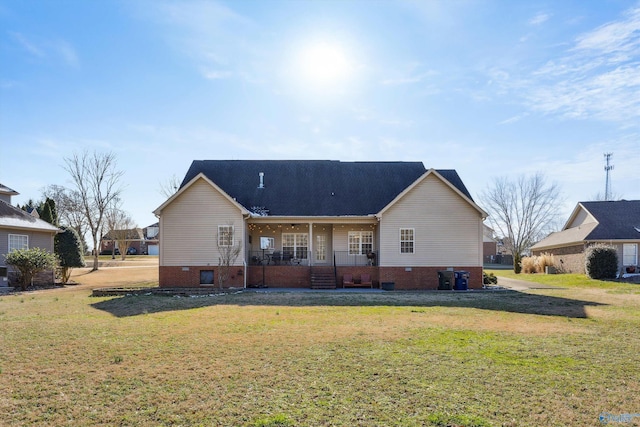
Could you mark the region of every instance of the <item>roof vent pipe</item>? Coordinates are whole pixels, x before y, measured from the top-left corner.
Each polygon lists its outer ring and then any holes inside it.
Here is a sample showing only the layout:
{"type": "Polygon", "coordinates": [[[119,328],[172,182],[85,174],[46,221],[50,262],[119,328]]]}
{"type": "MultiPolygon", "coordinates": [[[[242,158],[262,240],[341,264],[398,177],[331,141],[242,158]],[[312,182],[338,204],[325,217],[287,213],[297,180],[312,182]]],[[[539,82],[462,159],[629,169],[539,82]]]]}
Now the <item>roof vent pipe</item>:
{"type": "Polygon", "coordinates": [[[259,174],[259,184],[258,188],[262,189],[263,187],[264,189],[264,174],[265,173],[261,172],[259,174]]]}

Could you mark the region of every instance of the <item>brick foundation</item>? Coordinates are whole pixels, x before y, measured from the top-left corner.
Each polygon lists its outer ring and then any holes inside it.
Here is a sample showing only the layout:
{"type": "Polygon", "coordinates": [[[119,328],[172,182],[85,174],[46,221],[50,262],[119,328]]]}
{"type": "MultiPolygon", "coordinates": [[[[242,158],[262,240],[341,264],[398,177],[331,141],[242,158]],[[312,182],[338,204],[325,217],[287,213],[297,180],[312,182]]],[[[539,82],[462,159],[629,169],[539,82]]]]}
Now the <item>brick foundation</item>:
{"type": "MultiPolygon", "coordinates": [[[[408,267],[380,267],[379,277],[381,282],[393,282],[395,290],[438,290],[438,271],[446,270],[446,267],[409,267],[411,271],[407,271],[408,267]]],[[[481,289],[483,284],[482,275],[482,267],[454,267],[454,271],[467,271],[470,275],[468,285],[468,289],[481,289]]]]}
{"type": "Polygon", "coordinates": [[[248,286],[253,286],[265,284],[270,287],[305,288],[309,288],[311,281],[311,269],[307,266],[277,266],[272,265],[268,266],[264,266],[264,284],[263,282],[263,266],[248,266],[247,283],[248,286]]]}
{"type": "MultiPolygon", "coordinates": [[[[54,272],[51,270],[47,270],[36,274],[33,278],[33,286],[50,286],[54,285],[54,272]]],[[[8,273],[8,282],[0,282],[1,287],[3,283],[13,287],[19,288],[21,286],[18,281],[18,272],[11,269],[8,273]]]]}
{"type": "MultiPolygon", "coordinates": [[[[215,288],[219,287],[218,277],[219,267],[215,266],[190,266],[186,267],[164,266],[159,266],[159,287],[211,287],[215,288]],[[212,270],[214,273],[214,285],[200,285],[200,271],[212,270]]],[[[242,266],[235,266],[230,268],[230,275],[225,287],[244,287],[244,274],[242,266]]]]}
{"type": "MultiPolygon", "coordinates": [[[[352,274],[354,279],[359,280],[362,274],[370,274],[375,289],[383,282],[393,282],[395,290],[434,290],[438,288],[438,271],[447,269],[443,267],[411,267],[409,272],[406,267],[378,267],[364,266],[354,267],[342,266],[336,268],[337,274],[337,287],[341,288],[344,274],[352,274]]],[[[207,286],[218,287],[218,267],[201,266],[179,267],[168,267],[164,266],[159,269],[160,287],[194,287],[207,286]],[[200,285],[200,270],[214,270],[215,285],[200,285]]],[[[311,284],[311,268],[307,266],[264,266],[264,282],[268,287],[309,288],[311,284]]],[[[468,285],[470,289],[482,289],[482,267],[455,267],[454,270],[468,271],[470,275],[468,285]]],[[[248,266],[247,271],[247,286],[255,286],[263,284],[263,266],[248,266]]],[[[233,268],[227,287],[240,287],[244,286],[243,268],[238,266],[233,268]]]]}

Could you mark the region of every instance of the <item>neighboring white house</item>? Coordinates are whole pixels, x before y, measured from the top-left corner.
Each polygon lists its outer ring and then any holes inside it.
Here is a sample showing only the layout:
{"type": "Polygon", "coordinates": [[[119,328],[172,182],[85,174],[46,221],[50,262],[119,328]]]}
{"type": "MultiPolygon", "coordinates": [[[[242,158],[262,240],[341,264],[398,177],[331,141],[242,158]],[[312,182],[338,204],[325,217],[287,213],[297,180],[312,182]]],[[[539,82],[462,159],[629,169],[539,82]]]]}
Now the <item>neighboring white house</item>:
{"type": "Polygon", "coordinates": [[[470,275],[469,287],[482,287],[483,221],[487,214],[475,203],[455,171],[427,169],[419,162],[263,161],[194,161],[177,192],[153,212],[159,217],[160,251],[160,287],[215,285],[222,251],[231,244],[241,246],[240,256],[234,261],[228,285],[233,286],[315,287],[320,281],[325,288],[327,277],[333,277],[333,286],[342,286],[343,275],[352,275],[356,281],[368,275],[376,285],[391,281],[397,289],[437,289],[438,271],[448,269],[468,271],[470,275]]]}

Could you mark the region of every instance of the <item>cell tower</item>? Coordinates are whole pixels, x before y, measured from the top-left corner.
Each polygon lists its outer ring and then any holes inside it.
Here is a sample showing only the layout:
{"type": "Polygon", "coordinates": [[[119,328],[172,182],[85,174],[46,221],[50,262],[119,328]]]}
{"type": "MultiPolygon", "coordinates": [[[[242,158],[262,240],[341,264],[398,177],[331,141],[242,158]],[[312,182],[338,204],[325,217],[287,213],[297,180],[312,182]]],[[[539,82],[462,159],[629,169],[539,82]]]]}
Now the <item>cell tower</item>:
{"type": "Polygon", "coordinates": [[[604,199],[605,201],[609,201],[611,196],[611,188],[610,171],[614,169],[614,167],[610,162],[613,153],[605,153],[604,155],[606,164],[604,168],[604,169],[606,173],[606,179],[604,199]]]}

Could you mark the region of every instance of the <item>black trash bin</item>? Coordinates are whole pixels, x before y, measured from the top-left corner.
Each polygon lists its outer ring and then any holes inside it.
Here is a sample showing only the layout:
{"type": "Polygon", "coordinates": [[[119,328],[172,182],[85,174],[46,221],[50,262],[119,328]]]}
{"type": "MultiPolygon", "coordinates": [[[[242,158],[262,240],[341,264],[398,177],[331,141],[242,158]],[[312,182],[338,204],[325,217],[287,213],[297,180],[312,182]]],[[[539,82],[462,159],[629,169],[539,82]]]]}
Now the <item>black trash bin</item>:
{"type": "Polygon", "coordinates": [[[453,288],[454,280],[454,272],[448,270],[446,271],[438,271],[438,290],[450,290],[453,288]]]}
{"type": "Polygon", "coordinates": [[[381,284],[381,288],[386,291],[393,291],[395,286],[395,282],[382,282],[381,284]]]}
{"type": "Polygon", "coordinates": [[[469,272],[465,271],[456,271],[454,272],[455,280],[455,284],[454,289],[457,290],[468,290],[468,286],[469,272]]]}

